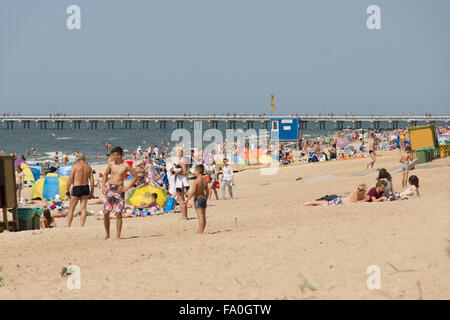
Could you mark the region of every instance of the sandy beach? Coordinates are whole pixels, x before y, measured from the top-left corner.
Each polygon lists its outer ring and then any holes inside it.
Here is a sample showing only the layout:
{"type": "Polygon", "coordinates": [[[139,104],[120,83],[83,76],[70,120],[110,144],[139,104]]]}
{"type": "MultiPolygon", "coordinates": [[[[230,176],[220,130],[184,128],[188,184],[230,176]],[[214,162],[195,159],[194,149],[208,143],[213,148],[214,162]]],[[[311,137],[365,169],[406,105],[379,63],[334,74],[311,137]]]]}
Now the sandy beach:
{"type": "MultiPolygon", "coordinates": [[[[450,299],[450,293],[450,183],[450,159],[437,160],[417,168],[412,173],[420,178],[420,198],[384,203],[366,203],[337,206],[305,207],[304,202],[318,198],[326,194],[343,194],[352,190],[360,183],[366,183],[370,187],[375,186],[377,171],[365,169],[367,159],[309,164],[281,168],[276,175],[265,176],[258,170],[249,170],[236,175],[236,199],[209,202],[212,206],[207,209],[206,235],[196,235],[198,225],[194,210],[189,209],[189,222],[181,222],[177,213],[143,218],[124,219],[123,240],[104,240],[103,222],[89,216],[85,228],[78,227],[79,218],[75,218],[72,229],[65,228],[65,219],[57,219],[58,228],[0,234],[0,299],[450,299]],[[81,267],[81,290],[67,290],[66,279],[60,275],[61,269],[72,264],[81,267]],[[368,290],[366,268],[375,264],[381,268],[381,290],[368,290]],[[300,288],[306,279],[318,290],[300,288]]],[[[390,153],[377,159],[376,168],[386,167],[392,171],[395,190],[401,190],[401,173],[393,170],[399,166],[397,153],[390,153]]],[[[97,212],[101,209],[101,205],[91,206],[87,209],[97,212]]],[[[112,236],[116,225],[112,220],[112,236]]]]}

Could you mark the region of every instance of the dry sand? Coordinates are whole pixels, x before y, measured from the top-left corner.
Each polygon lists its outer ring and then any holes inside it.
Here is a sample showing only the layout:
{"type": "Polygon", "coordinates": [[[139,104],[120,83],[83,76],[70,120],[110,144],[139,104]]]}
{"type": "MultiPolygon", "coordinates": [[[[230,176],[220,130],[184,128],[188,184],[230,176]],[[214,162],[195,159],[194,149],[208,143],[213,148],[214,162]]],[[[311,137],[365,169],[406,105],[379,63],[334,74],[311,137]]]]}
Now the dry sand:
{"type": "MultiPolygon", "coordinates": [[[[78,227],[79,220],[75,217],[73,229],[66,229],[64,219],[57,219],[58,228],[36,231],[0,234],[0,299],[299,299],[450,299],[450,225],[449,212],[450,176],[449,159],[435,160],[440,167],[427,166],[413,171],[420,179],[420,198],[388,203],[370,203],[324,207],[304,207],[303,203],[326,194],[350,192],[359,182],[374,186],[376,173],[354,176],[365,171],[367,159],[282,167],[275,176],[262,176],[259,170],[242,172],[236,176],[236,199],[209,202],[215,206],[207,209],[207,235],[196,235],[197,223],[194,211],[189,209],[190,221],[182,223],[177,214],[124,220],[123,240],[104,240],[103,222],[88,216],[87,227],[78,227]],[[60,276],[61,267],[76,264],[81,268],[81,290],[67,290],[66,279],[60,276]],[[378,265],[381,270],[381,290],[368,290],[366,269],[371,265],[378,265]],[[318,289],[301,291],[302,277],[307,279],[318,289]],[[413,270],[408,272],[395,272],[389,263],[401,270],[413,270]],[[296,177],[302,177],[304,181],[296,181],[296,177]]],[[[398,164],[398,156],[394,154],[377,159],[376,167],[395,168],[398,164]]],[[[393,175],[395,190],[400,191],[400,172],[393,175]]],[[[112,220],[112,237],[116,226],[112,220]]]]}

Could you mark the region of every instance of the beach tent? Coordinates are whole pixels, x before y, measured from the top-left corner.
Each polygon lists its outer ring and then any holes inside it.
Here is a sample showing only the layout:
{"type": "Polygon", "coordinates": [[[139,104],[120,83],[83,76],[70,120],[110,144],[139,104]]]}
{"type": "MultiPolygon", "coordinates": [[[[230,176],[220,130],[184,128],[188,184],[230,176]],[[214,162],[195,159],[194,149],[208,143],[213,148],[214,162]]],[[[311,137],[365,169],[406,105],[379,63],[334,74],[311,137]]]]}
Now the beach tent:
{"type": "Polygon", "coordinates": [[[64,177],[69,177],[71,173],[73,165],[74,164],[69,164],[71,165],[64,165],[60,166],[58,170],[57,171],[58,175],[64,177]]]}
{"type": "Polygon", "coordinates": [[[67,183],[67,177],[61,177],[54,173],[50,173],[45,176],[39,179],[34,183],[31,189],[31,194],[30,198],[33,199],[39,198],[41,199],[54,200],[57,193],[61,199],[67,199],[66,191],[67,183]]]}
{"type": "Polygon", "coordinates": [[[132,205],[139,207],[142,202],[149,202],[151,197],[152,192],[157,194],[157,204],[162,207],[165,207],[166,203],[168,197],[165,189],[149,185],[145,185],[135,189],[131,191],[126,201],[127,204],[132,205]]]}
{"type": "Polygon", "coordinates": [[[41,175],[41,167],[39,166],[31,166],[26,163],[27,162],[22,162],[20,165],[21,168],[24,174],[24,180],[33,183],[39,179],[41,175]]]}

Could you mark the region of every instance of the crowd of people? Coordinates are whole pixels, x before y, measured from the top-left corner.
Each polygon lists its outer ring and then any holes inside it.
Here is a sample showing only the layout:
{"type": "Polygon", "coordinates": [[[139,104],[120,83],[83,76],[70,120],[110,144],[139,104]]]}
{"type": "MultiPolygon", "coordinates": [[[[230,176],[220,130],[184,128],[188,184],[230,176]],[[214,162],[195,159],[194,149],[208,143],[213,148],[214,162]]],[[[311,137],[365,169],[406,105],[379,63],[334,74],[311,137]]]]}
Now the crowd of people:
{"type": "MultiPolygon", "coordinates": [[[[226,199],[226,192],[229,198],[233,198],[235,185],[233,168],[230,164],[237,155],[241,155],[244,165],[255,164],[249,155],[252,151],[272,157],[275,153],[281,164],[288,164],[298,161],[313,162],[351,158],[363,154],[370,158],[366,168],[374,168],[378,150],[399,150],[402,173],[402,192],[394,191],[391,174],[384,168],[380,168],[377,180],[369,191],[365,184],[361,184],[347,194],[339,195],[328,195],[304,204],[308,206],[325,205],[338,205],[350,203],[394,201],[419,196],[419,178],[415,175],[409,176],[413,156],[406,128],[391,131],[377,132],[370,130],[347,130],[338,132],[333,136],[321,136],[303,139],[300,144],[299,157],[294,156],[294,149],[287,144],[268,145],[265,150],[261,150],[261,144],[246,142],[241,146],[238,141],[228,148],[226,139],[222,144],[217,144],[207,153],[198,148],[194,148],[186,155],[181,145],[162,142],[158,145],[138,146],[129,159],[124,159],[124,150],[120,147],[112,147],[108,141],[105,146],[107,163],[106,170],[97,174],[87,162],[85,155],[77,150],[74,154],[75,160],[68,180],[66,194],[71,197],[67,208],[59,199],[53,199],[50,203],[43,198],[42,227],[55,227],[54,215],[49,215],[50,209],[58,209],[58,215],[66,217],[66,226],[71,227],[74,216],[80,215],[80,225],[84,226],[88,213],[87,206],[89,200],[93,204],[103,204],[103,210],[96,218],[104,220],[106,238],[110,237],[110,219],[117,219],[117,229],[116,237],[121,238],[122,218],[144,216],[152,212],[167,213],[168,210],[180,212],[181,219],[187,220],[189,207],[195,209],[199,223],[199,232],[203,234],[206,223],[206,212],[208,201],[226,199]],[[164,189],[168,197],[167,203],[171,203],[171,207],[161,208],[158,204],[158,193],[151,193],[148,200],[137,205],[130,205],[125,202],[126,195],[130,190],[147,185],[164,189]],[[93,191],[97,188],[101,190],[101,196],[96,198],[93,191]],[[80,209],[75,211],[79,202],[80,209]]],[[[69,154],[56,152],[52,158],[42,161],[42,175],[56,172],[60,166],[69,163],[69,154]]],[[[16,166],[16,182],[18,199],[22,198],[21,192],[26,184],[21,166],[16,166]]],[[[37,149],[33,149],[32,157],[36,158],[37,149]]],[[[27,148],[26,155],[31,157],[31,151],[27,148]]],[[[0,155],[6,155],[5,150],[0,150],[0,155]]],[[[11,153],[17,160],[19,154],[11,153]]],[[[24,162],[26,156],[21,156],[24,162]]]]}

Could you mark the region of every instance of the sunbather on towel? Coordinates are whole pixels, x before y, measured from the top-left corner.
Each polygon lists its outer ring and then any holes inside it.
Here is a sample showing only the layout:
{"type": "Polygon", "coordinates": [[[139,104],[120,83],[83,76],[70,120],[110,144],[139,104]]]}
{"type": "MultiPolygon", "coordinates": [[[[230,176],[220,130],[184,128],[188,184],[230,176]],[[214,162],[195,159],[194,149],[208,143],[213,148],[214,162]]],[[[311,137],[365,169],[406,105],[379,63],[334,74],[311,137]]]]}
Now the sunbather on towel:
{"type": "Polygon", "coordinates": [[[307,206],[333,205],[338,205],[342,204],[355,203],[365,202],[369,200],[368,196],[366,194],[366,190],[367,188],[365,184],[361,184],[347,196],[338,196],[328,200],[317,200],[305,203],[304,205],[307,206]]]}

